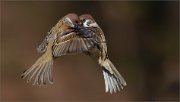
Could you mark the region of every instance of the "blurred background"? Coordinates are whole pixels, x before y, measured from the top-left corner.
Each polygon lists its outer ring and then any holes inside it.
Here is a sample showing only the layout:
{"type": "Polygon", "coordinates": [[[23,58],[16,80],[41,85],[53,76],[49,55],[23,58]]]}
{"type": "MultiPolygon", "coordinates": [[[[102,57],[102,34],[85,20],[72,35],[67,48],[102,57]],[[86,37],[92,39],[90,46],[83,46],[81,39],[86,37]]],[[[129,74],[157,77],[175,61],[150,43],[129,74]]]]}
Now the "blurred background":
{"type": "Polygon", "coordinates": [[[97,2],[93,1],[66,2],[64,1],[54,2],[46,1],[12,2],[8,1],[8,2],[3,1],[1,4],[1,101],[17,101],[21,102],[32,101],[45,101],[49,102],[58,101],[62,102],[67,101],[179,101],[179,95],[179,38],[179,1],[164,1],[154,2],[150,1],[148,2],[142,1],[140,2],[136,1],[132,2],[118,1],[101,1],[97,2]],[[101,69],[96,62],[89,57],[84,55],[62,56],[55,61],[53,68],[54,85],[39,86],[35,86],[26,83],[26,80],[22,80],[20,76],[24,70],[30,67],[41,55],[36,52],[36,48],[41,42],[43,40],[47,33],[58,21],[62,17],[71,12],[77,13],[79,15],[86,13],[91,14],[99,25],[103,30],[105,34],[107,42],[109,56],[111,60],[127,82],[127,86],[121,91],[115,94],[105,93],[105,89],[103,75],[101,69]]]}

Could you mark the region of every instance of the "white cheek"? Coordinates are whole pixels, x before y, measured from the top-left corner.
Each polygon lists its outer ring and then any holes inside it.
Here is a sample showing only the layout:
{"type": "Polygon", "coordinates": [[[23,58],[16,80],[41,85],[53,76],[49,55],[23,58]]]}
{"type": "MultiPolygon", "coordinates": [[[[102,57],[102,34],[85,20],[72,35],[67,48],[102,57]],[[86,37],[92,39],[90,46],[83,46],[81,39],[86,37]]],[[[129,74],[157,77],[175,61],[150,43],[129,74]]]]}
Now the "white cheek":
{"type": "Polygon", "coordinates": [[[89,20],[86,20],[83,24],[84,27],[89,27],[87,24],[89,20]]]}
{"type": "Polygon", "coordinates": [[[68,18],[65,18],[68,23],[71,27],[74,27],[74,25],[72,21],[67,17],[68,18]]]}
{"type": "Polygon", "coordinates": [[[88,20],[86,20],[83,24],[84,27],[98,27],[98,24],[96,22],[88,25],[86,24],[90,21],[88,20]]]}
{"type": "Polygon", "coordinates": [[[90,24],[90,27],[98,27],[98,24],[97,23],[94,23],[90,24]]]}

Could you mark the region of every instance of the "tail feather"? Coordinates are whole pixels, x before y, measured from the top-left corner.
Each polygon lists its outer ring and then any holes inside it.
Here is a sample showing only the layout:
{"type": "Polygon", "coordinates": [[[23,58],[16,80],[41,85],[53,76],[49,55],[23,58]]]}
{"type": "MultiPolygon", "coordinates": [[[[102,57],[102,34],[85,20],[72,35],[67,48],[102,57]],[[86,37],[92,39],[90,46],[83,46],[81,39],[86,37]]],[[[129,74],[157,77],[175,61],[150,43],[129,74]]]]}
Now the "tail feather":
{"type": "Polygon", "coordinates": [[[51,73],[53,63],[53,59],[52,56],[48,55],[48,53],[44,53],[35,63],[35,64],[30,67],[32,68],[30,68],[24,72],[21,76],[22,79],[25,79],[27,76],[27,83],[28,83],[32,80],[34,80],[33,85],[41,85],[46,84],[47,81],[52,84],[53,83],[53,79],[51,73]]]}
{"type": "Polygon", "coordinates": [[[106,92],[108,92],[112,93],[117,91],[121,91],[119,90],[124,88],[122,87],[127,85],[126,84],[126,83],[124,79],[121,75],[117,70],[110,60],[108,59],[106,59],[106,60],[101,63],[101,64],[103,67],[103,72],[105,83],[105,88],[106,92]]]}

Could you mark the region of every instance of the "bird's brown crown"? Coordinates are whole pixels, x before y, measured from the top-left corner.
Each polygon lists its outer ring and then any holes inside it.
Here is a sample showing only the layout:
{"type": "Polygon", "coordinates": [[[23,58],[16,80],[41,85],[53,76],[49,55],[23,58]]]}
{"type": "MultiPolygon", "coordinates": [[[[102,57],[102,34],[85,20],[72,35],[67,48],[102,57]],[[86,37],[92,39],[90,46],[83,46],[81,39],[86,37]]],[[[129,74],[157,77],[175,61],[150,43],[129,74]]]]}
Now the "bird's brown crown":
{"type": "Polygon", "coordinates": [[[89,14],[84,14],[80,16],[79,15],[80,20],[89,19],[93,20],[93,17],[89,14]]]}
{"type": "Polygon", "coordinates": [[[75,23],[79,22],[79,18],[77,14],[74,13],[70,13],[68,14],[64,17],[68,17],[73,23],[75,23]]]}

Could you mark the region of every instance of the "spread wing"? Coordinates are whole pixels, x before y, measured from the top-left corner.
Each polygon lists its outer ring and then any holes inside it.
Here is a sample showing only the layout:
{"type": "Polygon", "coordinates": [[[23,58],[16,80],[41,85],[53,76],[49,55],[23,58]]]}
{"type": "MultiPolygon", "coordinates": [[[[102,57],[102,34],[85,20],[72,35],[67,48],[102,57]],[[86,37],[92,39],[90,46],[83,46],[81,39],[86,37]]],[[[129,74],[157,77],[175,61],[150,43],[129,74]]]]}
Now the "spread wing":
{"type": "Polygon", "coordinates": [[[48,40],[49,37],[51,33],[49,31],[48,34],[45,38],[37,48],[38,49],[36,49],[38,53],[42,53],[46,51],[47,50],[48,40]]]}
{"type": "Polygon", "coordinates": [[[63,25],[63,19],[64,18],[60,19],[56,25],[48,32],[45,38],[42,42],[37,48],[37,52],[40,53],[42,53],[46,51],[47,50],[47,46],[50,40],[53,40],[57,37],[54,35],[60,32],[61,32],[61,28],[64,28],[62,27],[63,25]]]}
{"type": "Polygon", "coordinates": [[[98,44],[97,40],[96,40],[92,37],[86,38],[88,37],[84,38],[76,33],[74,32],[72,32],[68,34],[60,37],[61,38],[56,37],[61,40],[58,42],[60,43],[55,43],[53,47],[53,55],[56,57],[69,54],[73,54],[86,52],[90,49],[94,47],[98,44]]]}

